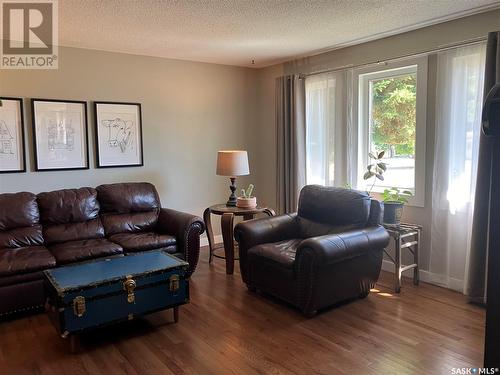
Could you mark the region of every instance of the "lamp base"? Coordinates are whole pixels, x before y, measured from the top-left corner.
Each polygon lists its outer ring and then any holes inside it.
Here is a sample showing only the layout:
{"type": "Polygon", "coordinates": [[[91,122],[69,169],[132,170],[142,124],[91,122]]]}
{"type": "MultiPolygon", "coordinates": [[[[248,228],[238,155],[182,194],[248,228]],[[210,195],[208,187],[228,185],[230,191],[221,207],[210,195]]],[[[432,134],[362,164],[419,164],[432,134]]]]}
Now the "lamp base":
{"type": "Polygon", "coordinates": [[[231,207],[235,207],[237,202],[237,198],[235,194],[236,188],[235,182],[236,180],[235,176],[230,178],[231,183],[230,187],[231,193],[227,202],[226,201],[226,206],[231,207]]]}

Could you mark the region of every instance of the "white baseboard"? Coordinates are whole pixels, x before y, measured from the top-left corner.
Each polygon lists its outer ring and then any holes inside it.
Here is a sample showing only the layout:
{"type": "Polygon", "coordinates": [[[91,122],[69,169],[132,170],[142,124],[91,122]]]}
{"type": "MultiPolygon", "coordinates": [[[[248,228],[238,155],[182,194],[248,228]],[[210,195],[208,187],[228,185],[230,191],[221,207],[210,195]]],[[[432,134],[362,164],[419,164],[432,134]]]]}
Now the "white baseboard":
{"type": "MultiPolygon", "coordinates": [[[[463,280],[448,277],[440,274],[432,273],[426,270],[419,270],[419,276],[421,281],[431,284],[450,289],[463,293],[463,288],[464,284],[463,280]]],[[[382,266],[382,270],[393,273],[395,272],[393,263],[387,260],[383,260],[382,266]]],[[[402,273],[404,276],[413,277],[413,270],[408,270],[402,273]]]]}
{"type": "MultiPolygon", "coordinates": [[[[209,245],[208,241],[208,237],[206,235],[202,235],[202,236],[200,239],[200,246],[207,246],[209,245]]],[[[214,237],[214,241],[216,244],[223,243],[223,240],[222,235],[217,235],[215,236],[214,237]]]]}

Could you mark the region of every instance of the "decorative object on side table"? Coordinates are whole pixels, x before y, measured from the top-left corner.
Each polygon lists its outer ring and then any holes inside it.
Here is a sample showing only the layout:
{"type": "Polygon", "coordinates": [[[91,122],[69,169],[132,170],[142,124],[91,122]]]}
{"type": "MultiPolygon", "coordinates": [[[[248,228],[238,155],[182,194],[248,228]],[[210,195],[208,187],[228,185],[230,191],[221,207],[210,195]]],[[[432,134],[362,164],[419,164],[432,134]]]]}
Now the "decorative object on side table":
{"type": "Polygon", "coordinates": [[[31,99],[32,111],[33,139],[35,154],[35,170],[40,171],[85,169],[89,168],[88,161],[87,114],[87,104],[83,101],[55,100],[42,99],[31,99]]]}
{"type": "Polygon", "coordinates": [[[231,194],[226,204],[228,206],[236,206],[237,198],[235,194],[236,188],[235,182],[237,176],[248,175],[249,171],[248,156],[247,151],[237,150],[223,150],[218,152],[217,161],[217,167],[216,174],[220,176],[226,176],[230,177],[231,184],[230,186],[231,194]]]}
{"type": "Polygon", "coordinates": [[[399,294],[401,287],[401,280],[402,272],[412,269],[414,270],[413,279],[414,285],[419,285],[419,249],[421,237],[422,226],[416,224],[402,223],[396,225],[384,223],[383,225],[389,234],[394,240],[395,246],[395,253],[393,258],[385,248],[384,252],[395,266],[395,292],[399,294]],[[407,266],[402,265],[402,250],[407,248],[413,256],[413,263],[407,266]]]}
{"type": "Polygon", "coordinates": [[[94,102],[95,112],[95,130],[97,165],[98,168],[116,167],[126,167],[143,166],[142,118],[140,103],[98,102],[94,102]]]}
{"type": "Polygon", "coordinates": [[[44,271],[47,294],[46,306],[50,317],[62,338],[70,337],[71,350],[75,352],[79,333],[105,325],[122,321],[130,320],[142,315],[170,308],[174,308],[174,321],[178,322],[178,307],[189,302],[189,283],[187,277],[188,263],[159,250],[118,257],[97,260],[89,262],[65,266],[44,271]]]}
{"type": "Polygon", "coordinates": [[[0,173],[26,172],[25,163],[24,126],[22,102],[21,98],[0,97],[0,173]]]}
{"type": "Polygon", "coordinates": [[[213,257],[224,259],[226,260],[226,274],[232,275],[234,271],[234,227],[233,229],[234,216],[242,216],[244,220],[248,220],[253,219],[256,214],[262,213],[271,216],[275,216],[274,210],[268,207],[243,208],[228,206],[225,204],[219,204],[208,207],[204,212],[204,220],[209,244],[210,254],[209,262],[212,262],[213,257]],[[223,239],[224,256],[220,256],[216,254],[216,250],[220,249],[222,246],[216,246],[215,243],[211,223],[211,214],[221,215],[221,227],[223,239]]]}
{"type": "Polygon", "coordinates": [[[250,184],[246,190],[245,189],[241,189],[242,196],[241,197],[237,197],[237,201],[236,206],[240,208],[253,208],[257,207],[257,200],[255,196],[251,196],[254,189],[254,185],[250,184]]]}
{"type": "Polygon", "coordinates": [[[394,224],[399,225],[401,221],[404,204],[407,203],[409,198],[413,196],[412,192],[408,190],[402,190],[395,187],[383,190],[385,191],[382,194],[384,205],[384,217],[383,222],[386,224],[394,224]]]}

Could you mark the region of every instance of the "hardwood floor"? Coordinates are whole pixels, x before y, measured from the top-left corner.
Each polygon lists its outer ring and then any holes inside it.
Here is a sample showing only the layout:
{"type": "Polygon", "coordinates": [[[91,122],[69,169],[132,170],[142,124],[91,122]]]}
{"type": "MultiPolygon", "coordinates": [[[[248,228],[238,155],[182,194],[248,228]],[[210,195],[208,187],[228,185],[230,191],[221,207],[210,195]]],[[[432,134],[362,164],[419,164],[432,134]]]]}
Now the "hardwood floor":
{"type": "Polygon", "coordinates": [[[173,324],[172,311],[157,313],[146,318],[97,331],[84,337],[80,354],[68,354],[68,342],[58,336],[44,313],[7,322],[0,323],[0,374],[142,374],[194,373],[199,374],[289,374],[450,374],[453,367],[482,367],[485,311],[481,308],[467,304],[460,294],[426,284],[414,287],[409,280],[404,280],[401,295],[392,294],[391,274],[383,273],[376,289],[366,298],[325,311],[313,319],[306,319],[295,310],[273,299],[247,292],[235,266],[235,275],[226,276],[223,260],[215,259],[213,265],[208,265],[208,250],[204,248],[198,269],[191,280],[191,303],[180,308],[180,323],[173,324]]]}

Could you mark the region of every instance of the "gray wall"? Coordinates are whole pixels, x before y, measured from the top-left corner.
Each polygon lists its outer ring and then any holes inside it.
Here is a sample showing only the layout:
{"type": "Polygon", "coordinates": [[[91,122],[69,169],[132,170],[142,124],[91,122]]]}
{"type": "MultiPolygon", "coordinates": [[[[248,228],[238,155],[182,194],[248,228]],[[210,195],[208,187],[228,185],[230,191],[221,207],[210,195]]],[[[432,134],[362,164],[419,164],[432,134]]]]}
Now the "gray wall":
{"type": "MultiPolygon", "coordinates": [[[[250,148],[249,140],[255,134],[257,75],[256,70],[227,66],[71,48],[60,48],[59,69],[54,71],[43,70],[23,71],[0,70],[0,95],[25,97],[25,120],[28,173],[0,175],[0,192],[30,191],[37,192],[69,187],[94,186],[98,184],[125,181],[149,181],[155,184],[160,194],[163,205],[200,215],[208,205],[225,201],[229,194],[228,179],[215,175],[216,153],[219,149],[250,148]],[[88,101],[90,169],[81,171],[33,172],[31,119],[28,98],[45,98],[83,100],[88,101]],[[92,100],[142,102],[143,124],[144,167],[95,169],[92,100]]],[[[252,152],[250,152],[250,171],[258,169],[252,152]]],[[[242,184],[251,181],[253,176],[241,179],[242,184]]]]}
{"type": "MultiPolygon", "coordinates": [[[[398,35],[301,59],[296,60],[259,70],[259,97],[258,101],[260,118],[258,132],[264,141],[259,153],[259,158],[267,162],[259,164],[259,173],[257,177],[257,184],[266,191],[262,193],[272,205],[276,205],[275,195],[276,187],[276,181],[274,177],[276,173],[276,149],[271,146],[276,139],[274,103],[274,81],[276,77],[285,74],[300,73],[304,74],[329,69],[347,66],[358,65],[426,51],[462,41],[486,36],[489,31],[500,30],[500,10],[497,10],[456,20],[398,35]]],[[[424,271],[429,269],[430,220],[432,212],[430,205],[432,197],[432,180],[435,127],[434,120],[436,87],[435,83],[436,67],[436,56],[429,56],[428,97],[426,133],[427,140],[426,161],[426,204],[424,208],[414,207],[406,207],[404,213],[404,220],[409,222],[418,223],[424,226],[423,245],[421,256],[421,267],[424,271]]]]}

